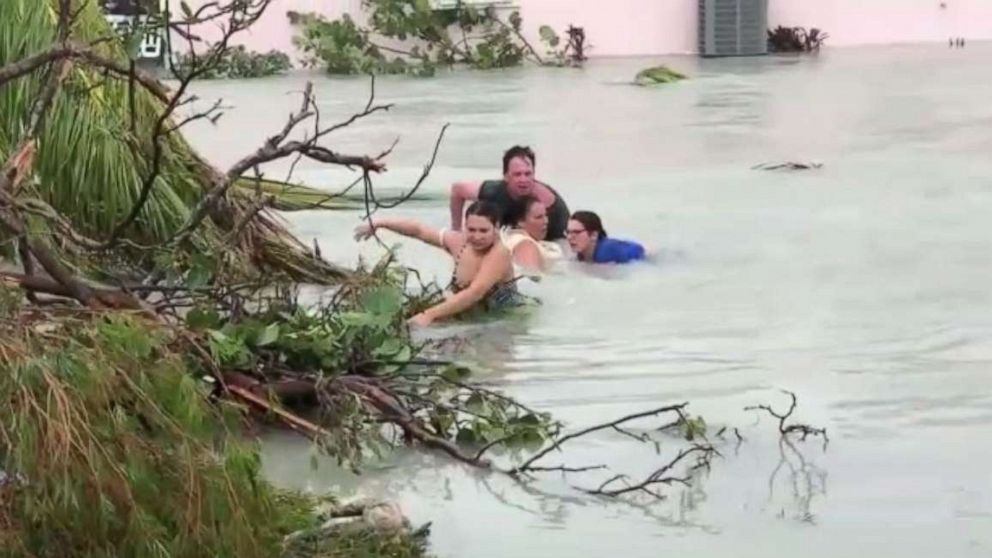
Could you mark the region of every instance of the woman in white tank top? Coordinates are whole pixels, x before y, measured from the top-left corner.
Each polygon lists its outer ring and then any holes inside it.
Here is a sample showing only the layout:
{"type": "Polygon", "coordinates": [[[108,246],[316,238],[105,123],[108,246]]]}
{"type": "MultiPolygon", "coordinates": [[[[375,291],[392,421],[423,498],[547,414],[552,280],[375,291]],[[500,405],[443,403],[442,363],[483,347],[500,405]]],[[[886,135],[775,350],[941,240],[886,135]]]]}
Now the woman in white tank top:
{"type": "Polygon", "coordinates": [[[531,271],[548,271],[558,261],[566,257],[561,245],[544,240],[547,234],[548,222],[546,206],[533,196],[526,196],[516,201],[502,220],[505,227],[502,236],[503,242],[511,253],[515,266],[531,271]]]}

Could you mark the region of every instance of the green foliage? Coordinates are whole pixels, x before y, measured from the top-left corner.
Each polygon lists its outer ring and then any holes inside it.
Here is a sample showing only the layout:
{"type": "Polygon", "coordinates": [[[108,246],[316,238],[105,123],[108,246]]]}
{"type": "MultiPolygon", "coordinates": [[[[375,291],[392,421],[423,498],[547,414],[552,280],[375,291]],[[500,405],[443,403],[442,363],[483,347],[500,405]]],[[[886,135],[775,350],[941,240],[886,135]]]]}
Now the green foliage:
{"type": "Polygon", "coordinates": [[[68,321],[43,327],[4,323],[2,336],[4,353],[13,357],[0,362],[0,436],[5,442],[0,451],[0,469],[20,480],[6,487],[0,510],[0,524],[6,527],[10,544],[5,547],[14,556],[239,556],[275,556],[283,534],[272,520],[282,512],[272,490],[260,477],[260,461],[255,447],[237,441],[231,430],[238,422],[232,408],[211,406],[202,387],[185,369],[183,360],[169,350],[169,334],[132,318],[118,316],[83,322],[68,321]]]}
{"type": "MultiPolygon", "coordinates": [[[[456,8],[437,10],[433,9],[429,0],[363,0],[363,6],[369,15],[368,28],[360,27],[347,15],[331,22],[318,15],[289,12],[290,21],[300,29],[293,42],[306,54],[305,63],[310,66],[322,65],[331,74],[358,74],[363,73],[394,74],[403,73],[422,76],[433,76],[438,68],[462,65],[477,69],[492,69],[513,67],[522,64],[531,52],[521,35],[522,20],[515,10],[504,21],[495,9],[480,10],[472,6],[459,4],[456,8]]],[[[559,58],[565,54],[552,48],[549,52],[550,61],[534,60],[552,65],[565,65],[559,58]]],[[[557,47],[558,38],[551,39],[546,26],[542,28],[542,40],[557,47]]]]}
{"type": "Polygon", "coordinates": [[[360,524],[336,530],[332,536],[325,536],[320,529],[315,529],[301,537],[295,538],[289,543],[283,556],[288,558],[418,558],[425,555],[426,533],[415,533],[411,536],[402,533],[398,534],[380,531],[360,524]]]}
{"type": "Polygon", "coordinates": [[[21,308],[23,303],[23,296],[21,291],[17,288],[9,288],[0,281],[0,319],[8,319],[17,315],[21,308]]]}
{"type": "MultiPolygon", "coordinates": [[[[197,76],[201,79],[238,79],[264,77],[281,74],[291,69],[291,63],[288,55],[274,49],[266,53],[250,52],[242,45],[229,47],[219,58],[216,64],[211,65],[197,76]]],[[[179,76],[188,75],[195,65],[203,62],[189,53],[185,53],[179,56],[175,64],[175,68],[179,76]]]]}
{"type": "MultiPolygon", "coordinates": [[[[150,167],[136,152],[148,148],[147,139],[135,137],[130,131],[126,81],[108,80],[102,82],[98,73],[77,65],[67,79],[65,89],[49,113],[47,130],[42,136],[35,166],[38,176],[38,196],[71,219],[81,233],[96,237],[106,234],[129,212],[141,189],[143,176],[150,167]]],[[[133,227],[128,238],[143,243],[164,239],[183,222],[200,191],[199,180],[183,162],[181,140],[168,141],[162,174],[141,216],[142,227],[133,227]]],[[[0,66],[15,61],[27,53],[40,52],[54,41],[54,18],[46,2],[14,0],[0,2],[0,66]]],[[[32,102],[40,91],[44,72],[5,85],[0,91],[0,153],[8,153],[24,128],[32,102]]],[[[92,3],[81,14],[76,37],[81,43],[96,39],[109,30],[96,5],[92,3]]],[[[152,122],[158,105],[149,93],[142,90],[136,94],[136,117],[145,123],[152,122]]],[[[98,54],[127,63],[127,53],[118,42],[106,41],[95,47],[98,54]]],[[[204,233],[214,232],[208,226],[204,233]]]]}
{"type": "MultiPolygon", "coordinates": [[[[339,464],[357,469],[367,453],[381,453],[395,443],[380,427],[379,417],[357,398],[346,382],[358,381],[384,391],[402,393],[402,401],[412,414],[429,425],[436,436],[468,445],[485,444],[502,438],[504,446],[538,446],[559,427],[547,414],[539,414],[498,393],[472,386],[468,381],[469,369],[459,366],[438,367],[420,359],[421,348],[413,343],[405,321],[425,304],[422,295],[406,293],[407,274],[403,270],[389,266],[389,259],[369,271],[360,270],[329,302],[302,307],[288,292],[277,296],[267,294],[256,300],[231,300],[218,307],[215,301],[204,301],[186,314],[187,325],[204,335],[212,357],[220,367],[250,374],[259,371],[271,380],[292,371],[290,378],[306,378],[316,383],[320,424],[332,434],[319,442],[325,452],[337,458],[339,464]],[[256,308],[255,313],[220,311],[220,307],[256,308]]],[[[427,288],[425,299],[433,300],[435,291],[427,288]]]]}
{"type": "Polygon", "coordinates": [[[211,353],[221,366],[233,369],[254,370],[261,361],[279,363],[292,370],[325,378],[329,378],[346,373],[370,374],[392,372],[407,364],[416,351],[410,340],[405,327],[406,314],[400,289],[397,285],[385,284],[361,290],[347,299],[330,305],[308,308],[283,300],[273,303],[258,314],[221,317],[217,309],[208,304],[196,307],[186,316],[188,327],[207,331],[211,353]]]}
{"type": "Polygon", "coordinates": [[[472,66],[478,69],[494,69],[511,67],[520,65],[523,61],[525,56],[525,49],[514,41],[513,37],[508,29],[502,28],[486,35],[475,47],[475,53],[472,66]]]}
{"type": "Polygon", "coordinates": [[[697,416],[695,417],[688,417],[680,420],[678,424],[681,434],[688,441],[693,441],[695,438],[700,437],[705,438],[707,430],[706,422],[702,416],[697,416]]]}
{"type": "Polygon", "coordinates": [[[369,42],[369,31],[357,26],[347,13],[340,20],[329,21],[317,14],[301,14],[294,12],[289,12],[290,21],[300,28],[300,33],[293,38],[294,45],[304,53],[304,64],[311,67],[322,64],[330,74],[381,74],[402,73],[406,71],[406,63],[401,59],[397,58],[390,60],[374,45],[369,42]]]}
{"type": "Polygon", "coordinates": [[[635,77],[634,83],[641,86],[670,83],[687,79],[685,75],[671,69],[666,66],[661,65],[644,69],[638,72],[635,77]]]}
{"type": "MultiPolygon", "coordinates": [[[[135,317],[116,315],[55,318],[37,313],[0,321],[0,431],[0,539],[7,557],[73,556],[78,557],[133,556],[272,558],[315,558],[333,556],[424,556],[425,544],[422,535],[403,532],[385,534],[368,530],[331,531],[319,530],[318,497],[275,489],[262,478],[259,448],[240,439],[241,409],[211,399],[208,387],[193,375],[175,330],[135,317]],[[287,535],[300,532],[309,534],[288,548],[283,545],[287,535]]],[[[279,334],[269,327],[250,340],[252,346],[268,346],[279,334]]]]}
{"type": "MultiPolygon", "coordinates": [[[[153,167],[152,130],[165,104],[143,88],[135,88],[132,114],[128,80],[104,77],[103,72],[78,62],[71,70],[48,115],[46,128],[40,135],[34,165],[35,179],[26,184],[22,195],[41,199],[67,218],[76,232],[103,241],[132,210],[153,167]]],[[[267,211],[258,212],[239,237],[239,243],[224,243],[224,235],[252,205],[257,185],[254,180],[239,180],[231,190],[223,210],[214,211],[192,237],[189,254],[211,249],[225,253],[226,260],[239,260],[229,269],[277,271],[316,282],[329,283],[327,269],[309,255],[267,211]]],[[[166,242],[187,219],[209,185],[210,172],[179,132],[162,138],[159,173],[135,223],[125,231],[121,238],[144,245],[166,242]]],[[[55,1],[7,0],[0,2],[0,66],[49,48],[55,36],[55,1]]],[[[33,102],[37,98],[46,72],[37,72],[0,87],[0,153],[8,154],[25,130],[33,102]]],[[[130,56],[122,42],[104,40],[112,32],[97,2],[82,3],[72,39],[82,44],[97,40],[93,51],[126,67],[130,56]]],[[[299,208],[303,202],[323,197],[322,207],[335,207],[339,204],[320,191],[263,180],[262,191],[292,189],[288,208],[299,208]]],[[[119,248],[105,258],[127,271],[149,272],[153,259],[144,251],[119,248]]],[[[77,263],[86,270],[107,269],[109,263],[93,256],[77,263]]],[[[360,207],[349,200],[340,205],[360,207]]],[[[172,261],[185,261],[180,253],[172,261]]],[[[76,255],[66,249],[66,258],[76,255]]]]}
{"type": "Polygon", "coordinates": [[[473,387],[465,383],[469,373],[468,368],[452,365],[443,369],[424,383],[424,393],[439,404],[425,410],[424,415],[426,421],[438,436],[454,440],[459,444],[476,447],[499,441],[505,448],[535,450],[560,432],[561,425],[546,413],[537,413],[498,393],[473,387]]]}

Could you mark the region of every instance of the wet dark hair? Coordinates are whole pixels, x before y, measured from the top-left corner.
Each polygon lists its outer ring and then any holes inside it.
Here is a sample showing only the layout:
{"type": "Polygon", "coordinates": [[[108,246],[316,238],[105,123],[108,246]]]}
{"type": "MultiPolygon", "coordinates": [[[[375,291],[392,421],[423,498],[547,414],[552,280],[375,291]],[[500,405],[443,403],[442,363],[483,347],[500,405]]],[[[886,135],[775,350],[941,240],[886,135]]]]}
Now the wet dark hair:
{"type": "Polygon", "coordinates": [[[491,202],[482,200],[478,200],[471,203],[468,207],[465,213],[465,217],[476,215],[486,218],[492,223],[494,227],[498,227],[501,222],[502,217],[499,207],[495,204],[491,202]]]}
{"type": "Polygon", "coordinates": [[[536,166],[536,156],[530,147],[515,145],[504,152],[502,163],[502,167],[504,175],[508,171],[508,167],[511,160],[518,157],[522,157],[530,161],[532,166],[536,166]]]}
{"type": "Polygon", "coordinates": [[[513,227],[525,219],[532,205],[536,203],[542,203],[537,198],[531,195],[527,195],[520,198],[513,199],[502,219],[502,226],[507,227],[513,227]]]}
{"type": "Polygon", "coordinates": [[[607,234],[603,226],[600,218],[596,213],[589,211],[575,211],[569,219],[579,221],[588,232],[597,232],[599,238],[606,238],[607,234]]]}

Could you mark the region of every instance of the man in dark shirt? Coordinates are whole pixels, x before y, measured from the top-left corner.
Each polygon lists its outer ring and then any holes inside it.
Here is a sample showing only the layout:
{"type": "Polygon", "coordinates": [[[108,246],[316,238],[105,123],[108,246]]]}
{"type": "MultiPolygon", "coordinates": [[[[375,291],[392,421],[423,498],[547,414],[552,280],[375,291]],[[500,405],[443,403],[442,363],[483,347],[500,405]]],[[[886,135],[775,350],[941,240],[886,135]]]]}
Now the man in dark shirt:
{"type": "Polygon", "coordinates": [[[505,152],[503,158],[503,178],[499,180],[490,180],[482,182],[457,182],[452,185],[450,198],[451,226],[452,230],[460,230],[462,224],[464,205],[467,200],[483,200],[492,202],[498,206],[502,214],[506,215],[513,201],[528,195],[533,195],[547,207],[548,221],[547,240],[558,240],[563,238],[569,217],[569,210],[563,198],[551,187],[534,179],[535,157],[533,151],[526,147],[514,146],[505,152]]]}

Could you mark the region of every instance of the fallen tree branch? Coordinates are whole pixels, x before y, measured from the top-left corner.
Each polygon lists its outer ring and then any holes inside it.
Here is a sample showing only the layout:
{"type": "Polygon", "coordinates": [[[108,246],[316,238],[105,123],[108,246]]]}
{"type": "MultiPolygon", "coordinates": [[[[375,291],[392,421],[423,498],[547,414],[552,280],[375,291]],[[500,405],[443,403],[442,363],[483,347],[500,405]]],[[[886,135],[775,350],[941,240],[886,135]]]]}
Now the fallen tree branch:
{"type": "Polygon", "coordinates": [[[615,427],[626,422],[640,418],[650,417],[669,412],[681,412],[688,404],[687,402],[680,404],[667,406],[648,411],[628,415],[606,423],[593,426],[571,434],[566,435],[556,439],[547,447],[540,451],[518,467],[511,469],[510,474],[518,474],[526,471],[537,461],[552,451],[561,447],[565,442],[588,434],[596,431],[615,427]]]}
{"type": "Polygon", "coordinates": [[[335,379],[331,384],[331,390],[345,390],[357,394],[387,420],[401,427],[407,435],[421,443],[427,447],[441,451],[459,461],[479,468],[488,469],[492,467],[491,462],[485,459],[477,459],[461,451],[456,445],[429,432],[420,424],[418,420],[383,389],[373,384],[371,380],[366,378],[345,376],[335,379]]]}
{"type": "Polygon", "coordinates": [[[595,489],[579,489],[588,494],[615,497],[632,492],[641,491],[659,499],[664,499],[664,496],[650,489],[654,485],[663,484],[667,485],[673,483],[688,484],[689,478],[679,477],[664,476],[689,455],[700,454],[697,463],[691,468],[695,470],[704,467],[708,467],[713,456],[718,454],[717,450],[709,445],[695,445],[689,448],[681,450],[673,459],[652,473],[644,480],[635,484],[629,484],[621,488],[610,489],[606,488],[618,481],[627,479],[627,475],[617,475],[606,481],[595,489]]]}
{"type": "MultiPolygon", "coordinates": [[[[296,126],[315,114],[311,109],[315,104],[313,100],[312,83],[308,82],[303,94],[303,99],[300,109],[290,115],[280,132],[270,137],[253,153],[236,162],[224,175],[208,166],[211,187],[192,210],[186,221],[178,230],[168,244],[177,245],[185,241],[200,224],[219,200],[225,196],[232,184],[251,168],[298,153],[315,161],[350,167],[359,167],[365,172],[380,172],[386,169],[380,158],[340,154],[316,144],[319,139],[332,131],[340,128],[343,124],[335,124],[321,131],[304,141],[285,141],[296,126]]],[[[374,112],[387,109],[392,105],[372,106],[370,101],[367,109],[345,121],[349,123],[374,112]]]]}
{"type": "Polygon", "coordinates": [[[31,74],[47,64],[70,58],[77,58],[124,79],[132,79],[141,85],[161,101],[168,102],[169,98],[169,90],[153,74],[136,67],[133,72],[130,67],[116,62],[101,55],[94,51],[92,47],[67,42],[67,43],[54,45],[48,49],[0,67],[0,88],[12,81],[31,74]]]}
{"type": "MultiPolygon", "coordinates": [[[[4,281],[17,286],[29,292],[46,294],[55,296],[78,299],[71,289],[62,283],[50,278],[38,275],[21,274],[12,272],[0,272],[0,276],[4,281]]],[[[126,309],[143,310],[152,314],[150,309],[141,304],[138,300],[126,293],[115,289],[103,289],[87,287],[92,297],[102,306],[119,309],[126,309]]]]}
{"type": "Polygon", "coordinates": [[[272,413],[294,430],[301,430],[309,434],[312,438],[317,439],[331,435],[328,431],[279,407],[260,397],[249,390],[241,386],[228,383],[226,387],[228,392],[260,409],[272,413]]]}

